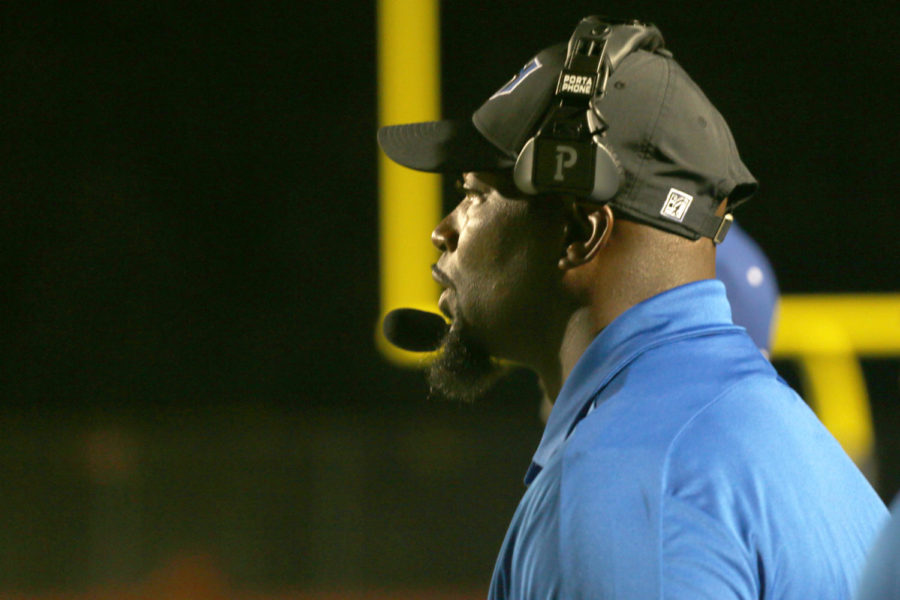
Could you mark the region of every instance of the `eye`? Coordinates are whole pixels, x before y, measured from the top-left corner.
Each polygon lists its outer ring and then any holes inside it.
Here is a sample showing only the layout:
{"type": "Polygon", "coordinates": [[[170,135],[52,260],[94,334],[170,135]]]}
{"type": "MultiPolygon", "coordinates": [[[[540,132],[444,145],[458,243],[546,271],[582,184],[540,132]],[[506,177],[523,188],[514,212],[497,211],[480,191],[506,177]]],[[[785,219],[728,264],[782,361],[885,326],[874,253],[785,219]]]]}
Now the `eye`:
{"type": "Polygon", "coordinates": [[[465,199],[469,200],[473,204],[481,204],[486,198],[484,194],[474,191],[470,190],[465,193],[465,199]]]}

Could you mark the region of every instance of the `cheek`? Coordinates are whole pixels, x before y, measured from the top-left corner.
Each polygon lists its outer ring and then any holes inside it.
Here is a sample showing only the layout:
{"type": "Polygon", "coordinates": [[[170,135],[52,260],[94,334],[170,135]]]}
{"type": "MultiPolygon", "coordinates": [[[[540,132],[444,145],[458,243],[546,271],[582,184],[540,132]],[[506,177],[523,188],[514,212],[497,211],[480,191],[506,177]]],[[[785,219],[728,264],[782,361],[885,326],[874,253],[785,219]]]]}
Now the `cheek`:
{"type": "Polygon", "coordinates": [[[461,300],[465,302],[468,317],[477,322],[485,322],[485,318],[495,311],[502,310],[501,304],[505,301],[506,292],[519,269],[516,253],[510,246],[508,237],[501,234],[485,234],[474,229],[467,232],[469,236],[461,236],[458,256],[460,273],[464,274],[461,300]]]}
{"type": "MultiPolygon", "coordinates": [[[[467,227],[462,229],[459,241],[461,262],[467,270],[489,272],[501,276],[512,276],[506,271],[512,270],[517,273],[527,266],[539,267],[546,262],[549,255],[555,253],[562,242],[562,229],[555,221],[532,214],[524,202],[509,202],[501,208],[485,212],[469,220],[467,227]]],[[[551,264],[556,264],[556,257],[551,264]]]]}
{"type": "Polygon", "coordinates": [[[533,224],[524,219],[512,219],[502,227],[494,228],[493,234],[480,235],[474,230],[468,239],[460,239],[460,245],[469,242],[464,252],[460,253],[460,267],[467,275],[466,288],[462,294],[467,314],[473,321],[504,328],[523,318],[532,318],[535,311],[540,311],[557,274],[556,244],[548,229],[535,228],[533,224]]]}
{"type": "Polygon", "coordinates": [[[500,287],[512,280],[523,270],[527,262],[527,249],[521,233],[521,222],[512,215],[502,213],[496,214],[490,219],[470,221],[469,226],[462,231],[459,240],[458,257],[460,269],[470,278],[474,287],[484,292],[490,291],[496,293],[500,287]]]}

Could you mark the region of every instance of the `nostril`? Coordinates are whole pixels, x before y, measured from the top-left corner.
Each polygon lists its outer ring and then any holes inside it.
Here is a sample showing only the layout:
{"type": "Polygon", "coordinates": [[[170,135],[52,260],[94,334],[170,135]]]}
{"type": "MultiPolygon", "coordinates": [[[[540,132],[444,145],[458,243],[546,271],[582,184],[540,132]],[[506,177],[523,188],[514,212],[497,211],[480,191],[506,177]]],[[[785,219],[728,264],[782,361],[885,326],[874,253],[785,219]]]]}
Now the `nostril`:
{"type": "Polygon", "coordinates": [[[455,231],[451,231],[446,239],[447,251],[455,251],[457,245],[458,239],[458,235],[455,231]]]}
{"type": "Polygon", "coordinates": [[[456,249],[458,238],[458,234],[453,228],[449,227],[445,220],[440,223],[433,231],[431,235],[431,241],[436,248],[443,252],[452,251],[456,249]]]}

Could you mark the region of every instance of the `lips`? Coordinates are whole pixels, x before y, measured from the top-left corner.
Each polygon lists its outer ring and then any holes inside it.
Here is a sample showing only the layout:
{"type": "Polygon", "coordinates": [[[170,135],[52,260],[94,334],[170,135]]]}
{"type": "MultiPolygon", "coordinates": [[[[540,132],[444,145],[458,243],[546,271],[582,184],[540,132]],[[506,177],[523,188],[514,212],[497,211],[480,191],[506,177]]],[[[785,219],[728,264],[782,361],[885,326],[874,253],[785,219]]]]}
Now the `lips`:
{"type": "Polygon", "coordinates": [[[442,271],[435,263],[431,268],[432,275],[433,279],[443,287],[451,289],[454,287],[452,282],[447,274],[442,271]]]}

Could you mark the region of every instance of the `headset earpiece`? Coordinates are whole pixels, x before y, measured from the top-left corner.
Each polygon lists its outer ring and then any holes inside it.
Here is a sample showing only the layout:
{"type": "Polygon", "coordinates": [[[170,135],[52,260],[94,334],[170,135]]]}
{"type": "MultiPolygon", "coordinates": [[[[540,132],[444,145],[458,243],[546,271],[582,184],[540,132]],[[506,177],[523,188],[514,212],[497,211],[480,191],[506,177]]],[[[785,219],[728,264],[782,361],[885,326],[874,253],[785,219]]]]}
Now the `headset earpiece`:
{"type": "Polygon", "coordinates": [[[513,174],[516,185],[524,194],[535,194],[551,192],[567,193],[599,202],[606,202],[614,197],[622,184],[623,172],[612,149],[608,147],[603,135],[607,127],[593,100],[604,95],[609,76],[626,55],[638,49],[659,50],[663,44],[661,35],[655,27],[634,21],[612,22],[596,17],[587,17],[580,22],[570,40],[564,66],[560,74],[552,105],[537,133],[525,143],[517,158],[513,174]]]}
{"type": "MultiPolygon", "coordinates": [[[[553,140],[539,140],[535,137],[528,140],[517,158],[513,173],[515,183],[522,193],[535,195],[547,190],[545,185],[540,190],[535,183],[535,144],[553,143],[545,152],[552,153],[555,158],[554,167],[554,177],[563,177],[566,170],[575,166],[580,157],[577,149],[570,144],[561,143],[553,140]]],[[[623,176],[621,167],[612,151],[603,143],[595,140],[594,146],[589,149],[588,165],[593,163],[592,186],[589,194],[578,194],[599,202],[604,202],[613,198],[618,191],[623,176]]],[[[558,187],[559,191],[573,191],[558,187]]]]}

